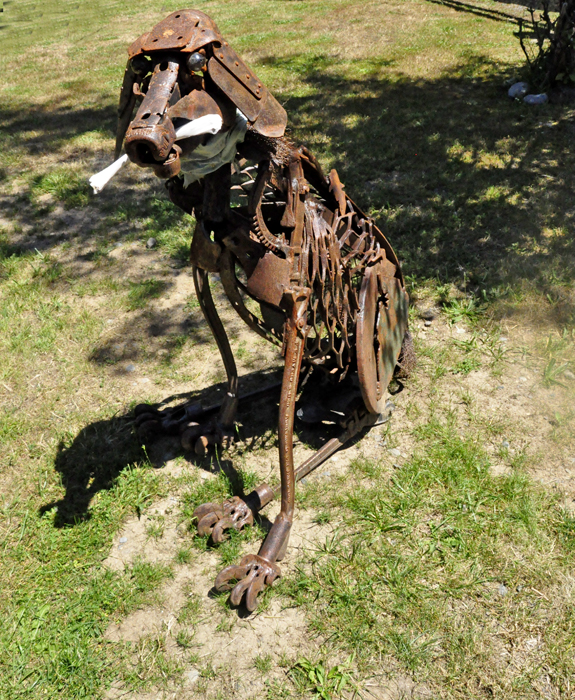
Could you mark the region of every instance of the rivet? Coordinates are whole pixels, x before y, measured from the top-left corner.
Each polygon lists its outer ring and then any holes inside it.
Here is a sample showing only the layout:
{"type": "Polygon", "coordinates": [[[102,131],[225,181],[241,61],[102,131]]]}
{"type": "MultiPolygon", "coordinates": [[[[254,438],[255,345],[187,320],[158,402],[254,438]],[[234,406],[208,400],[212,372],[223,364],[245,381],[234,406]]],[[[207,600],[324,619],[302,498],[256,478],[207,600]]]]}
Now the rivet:
{"type": "Polygon", "coordinates": [[[262,84],[260,83],[258,83],[258,88],[261,88],[262,86],[262,84]]]}
{"type": "Polygon", "coordinates": [[[238,66],[239,66],[239,61],[235,61],[235,65],[238,66]]]}
{"type": "Polygon", "coordinates": [[[250,78],[250,76],[248,75],[246,75],[246,80],[249,80],[250,78]]]}
{"type": "Polygon", "coordinates": [[[220,53],[219,56],[222,60],[224,57],[223,53],[220,53]]]}

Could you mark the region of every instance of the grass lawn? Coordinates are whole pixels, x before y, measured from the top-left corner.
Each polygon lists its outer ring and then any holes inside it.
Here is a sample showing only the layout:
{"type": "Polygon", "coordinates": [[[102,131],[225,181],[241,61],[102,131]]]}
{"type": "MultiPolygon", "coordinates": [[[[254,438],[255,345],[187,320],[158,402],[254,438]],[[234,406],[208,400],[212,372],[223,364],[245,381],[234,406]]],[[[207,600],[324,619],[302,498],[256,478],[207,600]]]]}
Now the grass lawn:
{"type": "MultiPolygon", "coordinates": [[[[0,183],[0,698],[222,698],[374,698],[378,700],[408,698],[574,698],[575,410],[575,106],[567,103],[530,107],[506,98],[508,81],[522,77],[523,56],[514,35],[523,6],[490,0],[366,0],[207,0],[201,7],[287,109],[291,138],[308,145],[327,169],[336,166],[350,196],[373,215],[401,258],[412,302],[411,322],[420,363],[402,392],[393,395],[393,418],[332,458],[298,489],[296,522],[280,580],[251,617],[240,616],[209,590],[219,569],[258,547],[265,521],[215,548],[194,533],[190,516],[196,506],[277,478],[276,403],[265,399],[242,412],[235,446],[203,460],[189,457],[168,439],[144,449],[132,431],[133,405],[192,396],[211,403],[226,377],[194,296],[187,256],[193,221],[169,204],[161,181],[128,165],[98,197],[91,193],[86,180],[113,160],[116,106],[129,42],[181,5],[174,2],[6,2],[1,16],[0,183]]],[[[212,287],[248,389],[268,380],[282,361],[275,349],[250,333],[228,307],[215,278],[212,287]]],[[[296,457],[302,459],[327,436],[297,427],[296,457]]]]}

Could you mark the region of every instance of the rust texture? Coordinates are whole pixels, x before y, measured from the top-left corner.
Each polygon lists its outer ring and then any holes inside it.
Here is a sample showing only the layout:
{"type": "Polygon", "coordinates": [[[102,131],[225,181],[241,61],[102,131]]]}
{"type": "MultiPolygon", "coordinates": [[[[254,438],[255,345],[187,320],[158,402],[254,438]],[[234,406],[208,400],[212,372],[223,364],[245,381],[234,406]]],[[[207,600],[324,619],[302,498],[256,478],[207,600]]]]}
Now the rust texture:
{"type": "Polygon", "coordinates": [[[210,446],[230,442],[238,403],[250,397],[239,397],[236,367],[224,327],[219,318],[210,293],[208,272],[218,272],[231,305],[254,331],[282,348],[285,360],[279,415],[280,488],[272,489],[264,483],[246,497],[202,505],[195,511],[199,532],[221,543],[228,529],[239,529],[254,522],[254,515],[278,495],[282,501],[280,511],[258,554],[249,556],[218,574],[216,588],[232,591],[231,602],[255,609],[258,594],[281,574],[277,563],[285,554],[294,515],[295,484],[361,430],[382,421],[388,387],[408,334],[408,298],[398,260],[388,241],[370,218],[348,197],[335,169],[326,176],[312,153],[285,138],[287,114],[255,74],[229,46],[210,17],[194,9],[175,12],[131,45],[119,106],[118,148],[124,143],[128,157],[139,166],[152,168],[159,177],[168,178],[167,188],[172,201],[197,219],[190,253],[196,290],[204,316],[215,338],[227,372],[228,388],[223,402],[216,406],[185,405],[160,411],[144,406],[136,408],[136,421],[145,439],[160,433],[179,434],[184,447],[203,455],[210,446]],[[321,421],[326,411],[336,418],[343,431],[295,470],[293,455],[293,427],[302,369],[320,376],[331,388],[314,409],[302,412],[302,420],[321,421]],[[206,166],[216,147],[243,127],[243,131],[222,160],[206,166]],[[209,132],[193,128],[215,118],[216,127],[209,132]],[[257,314],[247,308],[249,298],[260,305],[257,314]],[[192,135],[180,137],[184,126],[192,135]]]}

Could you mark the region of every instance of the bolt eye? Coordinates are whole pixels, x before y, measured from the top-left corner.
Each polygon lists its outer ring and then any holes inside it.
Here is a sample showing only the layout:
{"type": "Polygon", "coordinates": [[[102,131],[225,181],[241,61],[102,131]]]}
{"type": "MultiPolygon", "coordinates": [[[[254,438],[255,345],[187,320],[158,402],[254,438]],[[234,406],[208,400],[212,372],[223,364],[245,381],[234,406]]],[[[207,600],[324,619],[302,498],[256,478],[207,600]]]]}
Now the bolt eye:
{"type": "Polygon", "coordinates": [[[134,57],[131,61],[131,66],[132,70],[136,75],[140,75],[145,76],[149,72],[150,68],[150,62],[143,55],[139,55],[134,57]]]}
{"type": "Polygon", "coordinates": [[[188,57],[187,62],[187,66],[191,73],[201,71],[205,67],[206,63],[206,57],[198,52],[194,52],[188,57]]]}

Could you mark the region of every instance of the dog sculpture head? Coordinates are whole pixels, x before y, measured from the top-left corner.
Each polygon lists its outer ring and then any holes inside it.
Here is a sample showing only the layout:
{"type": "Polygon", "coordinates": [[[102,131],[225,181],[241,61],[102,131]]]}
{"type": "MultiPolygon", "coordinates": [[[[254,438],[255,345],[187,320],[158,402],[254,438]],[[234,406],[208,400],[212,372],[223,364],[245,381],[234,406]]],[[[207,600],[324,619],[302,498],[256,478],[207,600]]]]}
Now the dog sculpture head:
{"type": "Polygon", "coordinates": [[[234,128],[238,113],[256,132],[269,137],[281,137],[284,133],[287,121],[286,112],[251,70],[225,41],[214,22],[205,14],[196,10],[182,10],[173,13],[131,44],[120,100],[116,151],[118,156],[124,141],[127,155],[131,161],[142,167],[151,167],[159,177],[171,177],[180,173],[182,146],[187,154],[206,142],[207,134],[224,133],[234,128]],[[132,121],[132,113],[139,97],[142,101],[132,121]]]}

